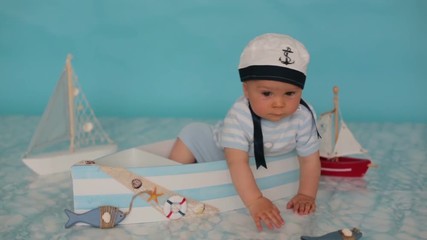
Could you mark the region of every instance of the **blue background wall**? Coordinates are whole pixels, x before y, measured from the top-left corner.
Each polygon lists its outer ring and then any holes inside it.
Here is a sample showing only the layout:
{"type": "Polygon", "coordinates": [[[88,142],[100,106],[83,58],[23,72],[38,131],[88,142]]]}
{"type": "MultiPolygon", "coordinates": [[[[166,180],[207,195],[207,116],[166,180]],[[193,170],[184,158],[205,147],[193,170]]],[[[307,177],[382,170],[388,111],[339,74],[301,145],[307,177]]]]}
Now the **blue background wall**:
{"type": "Polygon", "coordinates": [[[329,110],[332,106],[332,87],[337,84],[341,89],[340,100],[342,111],[347,121],[416,122],[427,122],[427,47],[427,0],[354,0],[350,1],[334,0],[269,1],[227,0],[150,1],[136,0],[82,0],[74,1],[54,0],[36,1],[24,0],[18,1],[0,0],[0,115],[41,115],[63,68],[67,52],[74,55],[73,63],[84,91],[98,116],[145,116],[170,117],[222,118],[231,104],[242,93],[237,70],[240,53],[248,41],[257,35],[268,32],[288,33],[303,42],[312,54],[304,96],[316,109],[318,113],[329,110]]]}

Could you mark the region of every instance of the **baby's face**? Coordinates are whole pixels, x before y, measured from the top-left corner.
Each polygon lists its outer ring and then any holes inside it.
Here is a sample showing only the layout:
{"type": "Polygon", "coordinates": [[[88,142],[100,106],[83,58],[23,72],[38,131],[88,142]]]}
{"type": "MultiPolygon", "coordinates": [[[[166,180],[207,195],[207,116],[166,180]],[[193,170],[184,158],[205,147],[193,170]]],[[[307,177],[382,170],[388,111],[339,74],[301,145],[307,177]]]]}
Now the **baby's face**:
{"type": "Polygon", "coordinates": [[[243,83],[243,89],[245,96],[249,101],[254,112],[262,118],[275,122],[292,115],[297,109],[300,103],[302,93],[302,89],[294,85],[278,81],[264,80],[251,80],[243,83]]]}

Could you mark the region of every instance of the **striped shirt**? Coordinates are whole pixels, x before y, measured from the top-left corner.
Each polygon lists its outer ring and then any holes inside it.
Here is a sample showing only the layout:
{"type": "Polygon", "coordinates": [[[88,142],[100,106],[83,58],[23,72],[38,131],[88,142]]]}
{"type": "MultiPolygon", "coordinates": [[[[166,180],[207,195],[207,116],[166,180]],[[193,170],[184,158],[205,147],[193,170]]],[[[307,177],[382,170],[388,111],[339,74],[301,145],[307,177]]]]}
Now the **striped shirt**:
{"type": "MultiPolygon", "coordinates": [[[[273,122],[265,119],[261,119],[261,126],[263,134],[264,146],[264,152],[265,156],[278,156],[295,150],[299,156],[307,156],[319,150],[319,141],[315,125],[310,111],[305,107],[300,105],[294,114],[277,122],[273,122]]],[[[253,131],[253,126],[252,117],[248,105],[248,100],[244,97],[240,97],[231,108],[223,122],[219,123],[214,129],[214,138],[218,147],[238,149],[247,152],[250,157],[254,157],[253,131]]],[[[309,105],[314,114],[313,108],[309,105]]]]}

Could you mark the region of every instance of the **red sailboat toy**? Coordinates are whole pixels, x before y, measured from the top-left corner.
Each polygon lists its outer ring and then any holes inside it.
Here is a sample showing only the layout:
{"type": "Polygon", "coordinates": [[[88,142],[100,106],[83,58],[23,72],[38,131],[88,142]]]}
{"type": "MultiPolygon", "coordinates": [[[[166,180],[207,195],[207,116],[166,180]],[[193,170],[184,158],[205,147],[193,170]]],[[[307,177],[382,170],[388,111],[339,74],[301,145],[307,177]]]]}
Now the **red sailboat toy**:
{"type": "Polygon", "coordinates": [[[318,127],[322,137],[320,147],[321,175],[343,177],[363,177],[369,168],[374,166],[369,159],[353,157],[353,155],[367,155],[367,152],[355,138],[343,119],[339,110],[338,97],[339,88],[335,86],[333,89],[334,95],[334,110],[322,114],[318,122],[318,127]]]}

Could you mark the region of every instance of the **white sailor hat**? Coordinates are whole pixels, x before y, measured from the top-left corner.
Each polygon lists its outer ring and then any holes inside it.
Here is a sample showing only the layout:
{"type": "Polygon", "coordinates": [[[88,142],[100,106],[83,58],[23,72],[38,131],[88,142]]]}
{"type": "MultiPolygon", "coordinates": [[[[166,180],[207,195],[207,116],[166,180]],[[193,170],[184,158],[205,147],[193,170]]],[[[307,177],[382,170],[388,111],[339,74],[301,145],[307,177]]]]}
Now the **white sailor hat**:
{"type": "Polygon", "coordinates": [[[310,58],[309,54],[302,43],[288,35],[273,33],[268,33],[259,36],[249,42],[243,51],[240,58],[239,71],[240,77],[242,82],[249,80],[274,80],[289,83],[297,86],[303,89],[306,77],[307,68],[310,58]]]}

